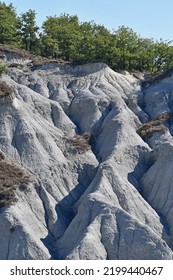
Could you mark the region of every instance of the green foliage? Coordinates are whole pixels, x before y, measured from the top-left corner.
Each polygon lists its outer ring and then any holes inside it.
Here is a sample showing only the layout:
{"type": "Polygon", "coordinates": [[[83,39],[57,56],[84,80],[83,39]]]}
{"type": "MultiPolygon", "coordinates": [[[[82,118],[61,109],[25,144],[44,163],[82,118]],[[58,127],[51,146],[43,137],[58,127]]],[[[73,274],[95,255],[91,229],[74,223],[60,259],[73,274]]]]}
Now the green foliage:
{"type": "Polygon", "coordinates": [[[138,37],[136,33],[131,29],[124,26],[121,26],[115,33],[115,42],[116,48],[118,51],[117,64],[118,68],[122,70],[126,69],[133,70],[134,66],[136,63],[136,54],[138,47],[137,41],[138,37]]]}
{"type": "Polygon", "coordinates": [[[109,32],[104,26],[95,24],[94,22],[85,22],[79,25],[79,32],[76,52],[77,56],[75,59],[80,62],[81,61],[105,61],[106,63],[106,56],[109,48],[110,42],[110,38],[111,36],[109,32]]]}
{"type": "Polygon", "coordinates": [[[17,45],[18,43],[19,38],[18,33],[19,18],[17,16],[15,9],[12,4],[8,5],[7,6],[4,2],[0,2],[0,43],[5,44],[12,44],[17,45]]]}
{"type": "Polygon", "coordinates": [[[67,14],[62,14],[59,16],[51,16],[47,17],[42,26],[42,32],[38,35],[39,29],[36,24],[36,12],[31,9],[18,17],[12,4],[8,5],[0,1],[0,43],[5,44],[10,44],[14,46],[18,46],[32,52],[32,53],[55,59],[60,59],[76,63],[102,61],[109,65],[114,70],[140,71],[153,73],[159,71],[164,71],[173,68],[173,47],[170,42],[166,42],[162,40],[156,41],[151,38],[142,38],[130,28],[122,26],[112,32],[106,29],[103,25],[99,25],[94,22],[80,22],[77,16],[71,16],[67,14]]]}
{"type": "Polygon", "coordinates": [[[112,33],[103,26],[95,24],[94,22],[86,22],[80,23],[77,16],[71,16],[63,14],[59,17],[56,16],[47,18],[42,27],[43,33],[40,38],[42,42],[42,55],[56,58],[60,58],[74,62],[85,62],[102,61],[106,63],[115,70],[124,70],[133,71],[133,70],[149,72],[154,72],[168,69],[173,66],[173,48],[170,44],[170,42],[156,41],[150,38],[142,38],[130,28],[122,26],[112,33]]]}
{"type": "Polygon", "coordinates": [[[50,58],[55,58],[59,57],[59,48],[57,40],[48,35],[46,35],[40,34],[40,42],[39,40],[40,46],[40,54],[43,56],[50,58]]]}
{"type": "Polygon", "coordinates": [[[74,57],[77,50],[76,45],[78,41],[79,37],[79,28],[78,17],[76,16],[71,16],[64,14],[59,17],[56,16],[52,17],[48,17],[46,21],[44,22],[42,27],[43,29],[43,33],[41,36],[41,38],[46,45],[45,51],[44,55],[47,55],[47,53],[53,57],[58,57],[67,60],[73,59],[73,55],[74,57]],[[52,53],[50,53],[50,48],[53,44],[52,53]]]}
{"type": "Polygon", "coordinates": [[[36,25],[36,13],[35,11],[30,9],[30,10],[25,13],[22,13],[20,17],[20,32],[22,44],[22,46],[24,46],[26,50],[32,51],[36,51],[37,45],[38,44],[37,33],[39,28],[36,25]]]}
{"type": "Polygon", "coordinates": [[[5,73],[7,72],[7,66],[4,64],[0,63],[0,76],[5,73]]]}

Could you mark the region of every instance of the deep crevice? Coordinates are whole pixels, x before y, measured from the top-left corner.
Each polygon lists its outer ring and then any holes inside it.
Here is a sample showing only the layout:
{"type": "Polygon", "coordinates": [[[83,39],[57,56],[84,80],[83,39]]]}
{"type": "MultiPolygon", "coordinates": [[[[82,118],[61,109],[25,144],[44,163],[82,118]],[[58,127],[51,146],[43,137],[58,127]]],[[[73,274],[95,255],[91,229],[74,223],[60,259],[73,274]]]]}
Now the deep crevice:
{"type": "Polygon", "coordinates": [[[143,186],[141,182],[142,177],[143,177],[152,166],[155,163],[149,159],[151,158],[146,156],[144,160],[142,155],[142,157],[139,159],[138,163],[135,168],[134,171],[128,174],[128,180],[137,190],[146,202],[152,207],[159,217],[160,219],[160,223],[161,223],[163,227],[162,238],[167,244],[170,249],[173,249],[173,245],[171,243],[170,239],[171,239],[170,235],[168,222],[166,220],[165,216],[158,211],[148,202],[143,193],[143,186]],[[139,173],[136,171],[141,164],[142,161],[145,162],[145,169],[143,173],[142,173],[140,177],[138,177],[135,175],[139,173]]]}
{"type": "Polygon", "coordinates": [[[51,256],[51,259],[56,259],[58,258],[57,253],[55,241],[56,243],[56,241],[55,237],[50,230],[49,227],[48,220],[49,222],[49,214],[47,213],[47,209],[46,204],[43,197],[42,198],[42,193],[41,187],[42,189],[42,184],[40,180],[38,185],[35,187],[36,191],[39,196],[39,197],[42,202],[43,207],[45,215],[45,221],[46,227],[48,231],[48,234],[46,238],[42,239],[41,240],[46,248],[47,248],[51,256]]]}

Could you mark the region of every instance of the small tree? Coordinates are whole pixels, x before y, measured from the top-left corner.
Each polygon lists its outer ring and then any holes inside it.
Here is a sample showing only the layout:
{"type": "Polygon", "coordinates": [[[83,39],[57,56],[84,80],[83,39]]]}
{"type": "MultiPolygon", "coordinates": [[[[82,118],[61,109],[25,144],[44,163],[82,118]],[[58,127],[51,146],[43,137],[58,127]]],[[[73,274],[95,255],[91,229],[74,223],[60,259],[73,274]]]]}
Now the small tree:
{"type": "Polygon", "coordinates": [[[36,13],[35,11],[30,9],[30,10],[25,13],[22,13],[20,17],[20,23],[21,27],[20,30],[22,38],[22,42],[26,50],[33,51],[34,51],[38,42],[37,35],[38,29],[39,29],[36,25],[36,13]]]}
{"type": "Polygon", "coordinates": [[[12,4],[7,5],[3,2],[0,2],[0,43],[3,44],[9,44],[18,45],[18,43],[20,40],[18,32],[18,28],[19,20],[16,13],[15,9],[12,4]]]}
{"type": "Polygon", "coordinates": [[[78,17],[76,16],[71,16],[67,14],[61,14],[58,18],[57,16],[51,17],[47,17],[47,20],[43,22],[42,28],[43,30],[43,37],[45,42],[48,47],[52,45],[52,43],[56,45],[54,47],[60,58],[67,60],[73,59],[74,56],[76,56],[76,52],[80,52],[76,48],[76,46],[80,38],[79,37],[79,26],[78,17]],[[58,50],[57,52],[57,48],[58,46],[58,50]]]}
{"type": "Polygon", "coordinates": [[[40,41],[39,39],[40,47],[40,54],[47,57],[56,58],[54,59],[58,58],[59,54],[59,48],[57,40],[47,35],[44,35],[40,34],[40,41]]]}

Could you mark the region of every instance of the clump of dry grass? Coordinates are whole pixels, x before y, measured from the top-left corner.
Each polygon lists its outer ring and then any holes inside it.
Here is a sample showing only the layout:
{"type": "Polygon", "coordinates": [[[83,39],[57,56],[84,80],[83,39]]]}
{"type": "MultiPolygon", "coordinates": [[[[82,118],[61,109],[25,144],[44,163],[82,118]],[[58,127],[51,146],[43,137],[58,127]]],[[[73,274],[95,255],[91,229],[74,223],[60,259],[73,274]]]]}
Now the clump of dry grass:
{"type": "Polygon", "coordinates": [[[14,68],[23,69],[24,67],[24,65],[20,63],[10,63],[9,62],[8,67],[14,68]]]}
{"type": "Polygon", "coordinates": [[[33,54],[30,52],[24,49],[19,48],[11,45],[4,44],[0,44],[0,58],[3,59],[5,58],[4,53],[8,53],[13,54],[14,57],[18,58],[22,58],[29,59],[33,61],[34,66],[40,66],[44,64],[45,63],[55,63],[53,62],[65,63],[65,61],[61,59],[56,59],[48,58],[38,55],[33,54]]]}
{"type": "Polygon", "coordinates": [[[0,151],[0,161],[4,159],[5,159],[5,158],[4,154],[0,151]]]}
{"type": "Polygon", "coordinates": [[[43,66],[44,65],[48,64],[52,63],[51,64],[55,63],[56,65],[56,63],[61,64],[70,64],[70,63],[65,61],[61,59],[51,59],[39,56],[34,56],[36,57],[32,59],[32,65],[33,63],[32,69],[36,69],[43,66]]]}
{"type": "Polygon", "coordinates": [[[150,121],[142,125],[137,131],[138,134],[144,139],[150,138],[153,134],[157,132],[161,132],[163,133],[167,130],[163,123],[168,120],[169,120],[170,116],[170,113],[165,113],[161,115],[153,120],[150,121]]]}
{"type": "Polygon", "coordinates": [[[138,131],[138,133],[143,139],[147,139],[151,137],[152,137],[153,134],[157,132],[162,132],[163,134],[166,130],[167,129],[163,126],[165,125],[156,125],[158,126],[148,127],[144,129],[139,133],[138,131]]]}
{"type": "Polygon", "coordinates": [[[0,98],[2,98],[6,96],[8,96],[12,94],[12,88],[5,83],[6,82],[0,81],[0,98]]]}
{"type": "Polygon", "coordinates": [[[76,135],[71,138],[72,143],[73,147],[79,151],[80,152],[84,152],[90,149],[91,148],[92,136],[92,135],[88,133],[84,133],[83,135],[76,135]]]}
{"type": "Polygon", "coordinates": [[[170,77],[172,75],[173,69],[173,68],[170,68],[170,69],[163,71],[158,72],[150,74],[146,74],[145,77],[145,81],[144,79],[141,83],[142,87],[144,87],[145,88],[150,86],[164,79],[165,78],[170,77]]]}
{"type": "MultiPolygon", "coordinates": [[[[4,60],[5,57],[4,54],[12,54],[14,58],[20,59],[27,59],[31,60],[31,65],[29,65],[33,67],[33,69],[38,68],[48,63],[56,63],[65,64],[69,64],[69,62],[63,61],[65,60],[59,58],[55,59],[51,58],[47,58],[42,56],[33,54],[30,52],[25,50],[11,45],[1,44],[0,45],[0,59],[4,60]]],[[[19,63],[9,63],[9,67],[15,67],[22,68],[23,66],[19,63]]]]}
{"type": "Polygon", "coordinates": [[[10,45],[4,44],[0,44],[1,57],[2,55],[3,57],[3,53],[11,53],[17,56],[24,57],[29,57],[31,54],[27,51],[23,49],[21,49],[17,47],[10,45]]]}
{"type": "Polygon", "coordinates": [[[15,192],[16,188],[21,186],[22,185],[27,185],[30,181],[29,175],[21,168],[18,166],[12,163],[6,161],[2,153],[0,153],[0,155],[2,155],[0,162],[0,208],[9,206],[11,203],[15,201],[15,192]]]}

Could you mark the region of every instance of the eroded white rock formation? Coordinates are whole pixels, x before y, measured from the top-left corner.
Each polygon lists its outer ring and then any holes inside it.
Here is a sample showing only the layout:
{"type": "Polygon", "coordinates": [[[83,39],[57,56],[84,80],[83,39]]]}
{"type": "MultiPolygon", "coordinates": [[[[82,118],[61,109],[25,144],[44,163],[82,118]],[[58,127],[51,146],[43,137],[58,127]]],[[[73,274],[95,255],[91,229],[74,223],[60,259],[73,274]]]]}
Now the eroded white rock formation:
{"type": "MultiPolygon", "coordinates": [[[[158,90],[165,90],[164,96],[152,87],[144,91],[141,90],[140,81],[127,73],[120,74],[113,71],[103,63],[89,64],[76,66],[51,63],[34,69],[26,66],[23,70],[13,67],[9,68],[8,75],[4,75],[1,79],[13,89],[13,99],[11,103],[0,102],[0,148],[11,161],[19,164],[29,172],[32,179],[26,191],[18,188],[16,195],[17,201],[7,208],[1,208],[0,217],[0,259],[172,259],[172,238],[173,234],[172,205],[172,149],[171,122],[166,124],[167,132],[154,134],[146,142],[135,132],[139,127],[150,119],[171,111],[171,93],[162,81],[158,90]],[[85,140],[74,144],[73,138],[75,134],[92,134],[91,140],[87,145],[85,140]]],[[[171,87],[172,80],[170,76],[168,83],[171,87]]]]}

